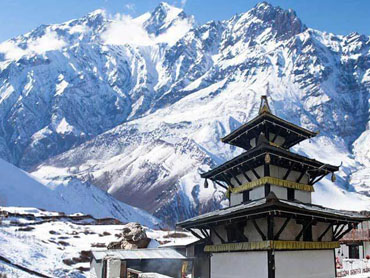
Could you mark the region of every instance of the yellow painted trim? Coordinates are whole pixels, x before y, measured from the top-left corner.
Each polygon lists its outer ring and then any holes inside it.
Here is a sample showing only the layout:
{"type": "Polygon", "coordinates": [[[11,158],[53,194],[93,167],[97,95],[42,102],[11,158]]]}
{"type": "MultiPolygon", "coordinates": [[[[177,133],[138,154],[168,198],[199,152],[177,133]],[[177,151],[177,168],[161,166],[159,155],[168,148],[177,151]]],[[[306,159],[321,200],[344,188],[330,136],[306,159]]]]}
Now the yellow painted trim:
{"type": "Polygon", "coordinates": [[[332,249],[340,247],[340,243],[335,241],[336,242],[318,242],[296,241],[262,241],[258,242],[245,242],[224,244],[212,245],[206,245],[204,249],[205,252],[210,252],[214,253],[219,252],[242,251],[265,250],[270,250],[274,249],[279,250],[303,250],[326,249],[332,249]]]}
{"type": "Polygon", "coordinates": [[[281,146],[275,143],[271,142],[269,142],[270,145],[278,148],[283,148],[281,146]]]}
{"type": "Polygon", "coordinates": [[[314,192],[314,190],[313,186],[308,185],[287,180],[283,180],[278,178],[266,176],[256,180],[251,181],[234,188],[230,188],[229,191],[232,193],[238,193],[255,188],[256,187],[263,185],[267,183],[278,186],[282,187],[291,188],[304,191],[313,192],[314,192]]]}

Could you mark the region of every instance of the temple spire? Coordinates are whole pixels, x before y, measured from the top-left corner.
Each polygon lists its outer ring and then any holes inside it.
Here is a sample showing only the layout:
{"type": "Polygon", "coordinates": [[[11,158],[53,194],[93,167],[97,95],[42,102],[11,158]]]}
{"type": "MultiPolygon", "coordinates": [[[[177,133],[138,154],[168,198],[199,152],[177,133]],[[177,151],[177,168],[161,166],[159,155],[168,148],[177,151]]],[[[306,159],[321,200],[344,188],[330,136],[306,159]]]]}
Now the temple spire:
{"type": "Polygon", "coordinates": [[[262,96],[261,97],[261,102],[259,110],[259,114],[266,113],[264,112],[271,113],[271,110],[268,103],[267,97],[268,96],[264,95],[262,96]]]}

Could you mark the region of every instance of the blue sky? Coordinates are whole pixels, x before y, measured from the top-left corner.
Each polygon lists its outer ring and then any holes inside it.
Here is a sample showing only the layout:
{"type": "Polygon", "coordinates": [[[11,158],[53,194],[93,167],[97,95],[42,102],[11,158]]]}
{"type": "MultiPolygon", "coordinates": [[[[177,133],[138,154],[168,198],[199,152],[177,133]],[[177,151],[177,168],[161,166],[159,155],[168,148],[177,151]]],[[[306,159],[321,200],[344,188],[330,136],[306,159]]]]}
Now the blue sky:
{"type": "MultiPolygon", "coordinates": [[[[0,42],[15,36],[29,31],[42,24],[60,23],[72,19],[80,17],[95,9],[102,8],[113,14],[118,13],[127,13],[135,16],[153,9],[162,1],[150,0],[128,1],[118,0],[7,0],[0,0],[0,42]]],[[[370,0],[270,0],[269,3],[280,6],[284,8],[291,8],[295,10],[303,22],[309,27],[338,34],[348,34],[353,31],[365,34],[370,35],[370,0]]],[[[247,11],[260,1],[244,0],[234,0],[230,1],[220,0],[167,0],[168,3],[183,7],[186,13],[194,15],[199,24],[214,19],[220,20],[229,18],[235,14],[247,11]]]]}

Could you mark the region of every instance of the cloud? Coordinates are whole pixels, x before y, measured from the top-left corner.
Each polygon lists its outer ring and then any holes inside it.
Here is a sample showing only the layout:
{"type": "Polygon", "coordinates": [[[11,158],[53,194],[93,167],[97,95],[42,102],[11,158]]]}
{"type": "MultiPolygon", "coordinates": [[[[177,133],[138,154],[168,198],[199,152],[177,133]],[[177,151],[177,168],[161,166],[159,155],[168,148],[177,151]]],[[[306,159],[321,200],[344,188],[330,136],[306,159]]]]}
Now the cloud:
{"type": "Polygon", "coordinates": [[[59,38],[56,32],[47,32],[45,35],[30,43],[29,47],[30,51],[35,52],[39,54],[43,53],[47,51],[56,50],[63,48],[66,44],[64,40],[59,38]]]}
{"type": "Polygon", "coordinates": [[[168,45],[173,45],[180,39],[190,30],[192,26],[188,20],[179,20],[164,33],[155,38],[156,42],[164,42],[170,44],[168,45]]]}
{"type": "Polygon", "coordinates": [[[64,40],[58,37],[55,31],[47,31],[43,36],[30,41],[24,49],[19,47],[15,42],[10,40],[0,44],[0,52],[4,54],[6,59],[18,59],[25,55],[36,53],[37,54],[41,54],[47,51],[58,50],[64,47],[66,44],[64,40]]]}
{"type": "Polygon", "coordinates": [[[152,45],[160,43],[168,43],[169,45],[173,45],[190,30],[192,26],[190,21],[186,19],[180,20],[175,21],[173,25],[165,32],[157,36],[148,33],[143,26],[142,18],[133,18],[128,15],[116,14],[107,29],[102,35],[103,42],[107,44],[120,45],[127,44],[141,46],[145,46],[152,45]]]}
{"type": "Polygon", "coordinates": [[[127,15],[123,15],[117,14],[114,19],[110,24],[106,31],[102,35],[103,41],[107,44],[120,45],[124,44],[139,45],[151,45],[154,43],[152,39],[147,32],[140,23],[134,20],[131,16],[127,15]]]}
{"type": "Polygon", "coordinates": [[[0,53],[2,53],[5,55],[5,59],[13,60],[21,57],[27,53],[26,51],[20,48],[12,41],[6,41],[0,44],[0,53]]]}
{"type": "Polygon", "coordinates": [[[81,33],[85,33],[89,31],[89,27],[85,25],[75,25],[71,27],[70,26],[69,32],[70,34],[81,33]]]}
{"type": "Polygon", "coordinates": [[[127,3],[125,6],[125,7],[127,10],[132,12],[136,10],[135,9],[136,7],[134,3],[127,3]]]}

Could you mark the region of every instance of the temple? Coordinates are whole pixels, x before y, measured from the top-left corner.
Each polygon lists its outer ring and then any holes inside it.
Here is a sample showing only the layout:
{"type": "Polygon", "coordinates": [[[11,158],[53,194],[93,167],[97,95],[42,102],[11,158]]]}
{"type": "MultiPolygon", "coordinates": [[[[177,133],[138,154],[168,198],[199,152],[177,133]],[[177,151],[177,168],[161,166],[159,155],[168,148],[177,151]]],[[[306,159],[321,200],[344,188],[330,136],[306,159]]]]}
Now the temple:
{"type": "Polygon", "coordinates": [[[340,168],[291,152],[289,149],[301,141],[314,137],[316,133],[281,119],[272,113],[266,97],[263,95],[258,115],[223,138],[222,142],[242,148],[246,151],[229,161],[201,175],[205,180],[205,188],[211,181],[217,186],[225,188],[230,205],[226,208],[201,215],[179,223],[177,225],[195,234],[204,244],[203,252],[208,256],[209,274],[201,276],[214,278],[263,277],[269,278],[278,277],[336,277],[334,249],[339,247],[339,242],[343,236],[369,217],[360,213],[331,209],[312,204],[311,197],[315,184],[327,175],[331,175],[331,180],[335,182],[335,173],[340,168]]]}

